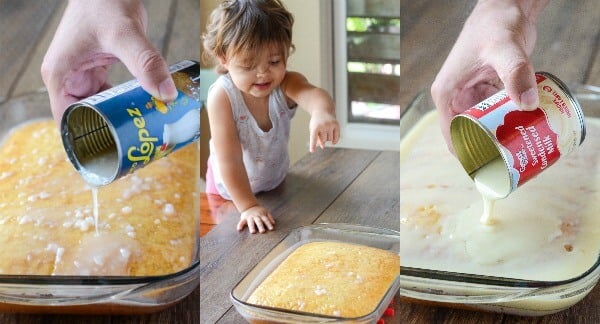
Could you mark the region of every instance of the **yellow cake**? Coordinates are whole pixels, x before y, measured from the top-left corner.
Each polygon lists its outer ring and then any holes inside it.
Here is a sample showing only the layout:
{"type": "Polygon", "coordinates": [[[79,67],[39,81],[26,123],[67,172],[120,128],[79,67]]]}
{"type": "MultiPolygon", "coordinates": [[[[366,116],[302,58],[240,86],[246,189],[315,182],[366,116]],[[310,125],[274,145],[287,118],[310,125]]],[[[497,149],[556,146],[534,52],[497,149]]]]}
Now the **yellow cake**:
{"type": "Polygon", "coordinates": [[[325,315],[349,318],[364,316],[374,311],[395,279],[399,274],[399,256],[391,252],[371,247],[346,243],[328,241],[326,242],[313,242],[302,245],[295,250],[256,288],[247,301],[252,304],[325,315]]]}
{"type": "Polygon", "coordinates": [[[190,265],[196,252],[198,205],[198,154],[198,145],[191,145],[109,185],[98,188],[98,228],[95,221],[92,191],[69,162],[64,151],[56,125],[53,120],[41,120],[22,125],[10,132],[0,144],[0,264],[0,274],[57,275],[101,275],[140,276],[168,274],[184,269],[190,265]]]}

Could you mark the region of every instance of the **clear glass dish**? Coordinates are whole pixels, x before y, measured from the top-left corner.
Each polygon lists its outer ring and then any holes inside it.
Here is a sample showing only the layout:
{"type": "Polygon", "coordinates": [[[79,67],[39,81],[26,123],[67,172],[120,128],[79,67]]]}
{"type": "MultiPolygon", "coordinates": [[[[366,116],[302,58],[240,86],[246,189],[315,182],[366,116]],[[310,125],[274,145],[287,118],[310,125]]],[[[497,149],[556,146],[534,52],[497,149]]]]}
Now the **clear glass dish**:
{"type": "MultiPolygon", "coordinates": [[[[489,311],[528,316],[539,316],[558,312],[572,306],[581,300],[595,287],[600,277],[600,254],[598,260],[581,274],[565,280],[551,281],[524,280],[482,275],[435,270],[422,268],[414,268],[401,265],[400,286],[401,301],[483,311],[489,311]]],[[[417,95],[401,116],[401,141],[418,121],[425,115],[435,109],[429,90],[425,89],[417,95]]],[[[571,84],[570,89],[581,105],[586,117],[600,117],[600,88],[587,85],[571,84]]]]}
{"type": "Polygon", "coordinates": [[[395,279],[374,311],[364,316],[357,318],[346,318],[313,314],[309,313],[253,305],[246,302],[249,296],[271,271],[275,268],[299,245],[314,241],[338,241],[364,245],[378,248],[398,254],[400,249],[399,242],[399,233],[393,230],[349,224],[319,224],[299,228],[292,231],[251,270],[242,279],[231,291],[230,297],[237,311],[250,323],[274,322],[281,323],[318,323],[329,322],[352,323],[374,323],[383,316],[385,310],[398,290],[400,283],[399,276],[395,279]]]}
{"type": "MultiPolygon", "coordinates": [[[[0,311],[5,312],[52,313],[109,314],[137,314],[154,312],[167,308],[190,294],[199,284],[199,223],[188,224],[196,229],[196,236],[191,260],[177,272],[153,276],[92,276],[80,275],[76,276],[60,275],[0,275],[0,311]]],[[[42,92],[18,98],[8,102],[0,103],[0,144],[4,137],[14,126],[31,121],[51,118],[47,93],[42,92]]],[[[199,217],[191,217],[188,219],[199,219],[199,217]]]]}

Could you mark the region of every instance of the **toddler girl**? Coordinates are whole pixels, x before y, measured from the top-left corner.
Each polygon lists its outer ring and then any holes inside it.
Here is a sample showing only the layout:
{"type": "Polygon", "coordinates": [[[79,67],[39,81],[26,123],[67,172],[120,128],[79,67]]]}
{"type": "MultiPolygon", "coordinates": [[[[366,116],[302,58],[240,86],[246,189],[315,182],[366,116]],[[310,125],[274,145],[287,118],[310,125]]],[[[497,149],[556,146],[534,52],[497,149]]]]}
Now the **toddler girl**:
{"type": "Polygon", "coordinates": [[[276,188],[285,178],[289,168],[288,143],[291,118],[295,115],[296,106],[300,106],[311,115],[309,127],[310,134],[309,151],[314,152],[317,146],[324,148],[326,141],[336,144],[339,138],[339,125],[336,119],[333,100],[325,91],[310,84],[303,75],[286,69],[288,56],[293,49],[292,38],[293,15],[287,11],[279,0],[231,0],[222,2],[212,13],[203,40],[205,55],[215,60],[220,77],[209,89],[206,106],[211,131],[210,150],[206,180],[206,193],[217,194],[232,201],[242,216],[236,228],[240,231],[247,225],[251,233],[258,231],[263,233],[274,228],[275,221],[269,211],[259,204],[254,194],[276,188]]]}

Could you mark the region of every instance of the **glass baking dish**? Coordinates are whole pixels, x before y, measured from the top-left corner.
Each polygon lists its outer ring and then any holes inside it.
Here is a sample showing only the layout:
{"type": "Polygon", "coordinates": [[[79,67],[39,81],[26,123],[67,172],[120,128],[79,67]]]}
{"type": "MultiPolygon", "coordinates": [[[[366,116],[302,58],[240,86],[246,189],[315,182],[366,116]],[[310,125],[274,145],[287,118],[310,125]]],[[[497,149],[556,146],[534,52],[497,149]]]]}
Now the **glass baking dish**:
{"type": "Polygon", "coordinates": [[[274,322],[281,323],[318,323],[329,322],[352,323],[374,323],[383,316],[384,312],[397,292],[400,285],[399,276],[395,279],[374,311],[364,316],[357,318],[346,318],[313,314],[297,311],[266,307],[250,304],[246,302],[249,296],[256,288],[294,249],[303,244],[316,241],[338,241],[375,247],[398,254],[400,249],[399,242],[399,233],[393,230],[349,224],[317,224],[298,228],[292,231],[251,270],[242,279],[231,291],[230,297],[237,311],[250,323],[274,322]]]}
{"type": "MultiPolygon", "coordinates": [[[[138,314],[155,312],[167,308],[189,295],[199,284],[199,216],[190,215],[189,220],[194,220],[188,225],[196,232],[195,237],[188,238],[193,244],[191,257],[177,271],[160,275],[142,276],[82,275],[14,275],[6,274],[0,275],[0,312],[53,313],[109,314],[138,314]]],[[[47,93],[42,92],[17,98],[0,104],[0,142],[14,126],[37,120],[52,118],[47,93]]],[[[197,188],[190,188],[190,203],[198,207],[197,188]]],[[[188,199],[183,194],[181,199],[188,199]]]]}
{"type": "MultiPolygon", "coordinates": [[[[537,316],[555,313],[573,306],[587,295],[596,285],[600,277],[600,256],[587,269],[579,274],[565,280],[551,281],[514,279],[505,277],[455,272],[403,266],[401,264],[400,287],[401,301],[483,311],[489,311],[528,316],[537,316]]],[[[404,138],[423,117],[436,109],[428,88],[417,95],[401,116],[401,143],[404,138]]],[[[570,89],[581,105],[586,117],[600,117],[600,88],[587,85],[571,84],[570,89]]],[[[600,246],[598,246],[596,255],[600,255],[600,246]]],[[[400,190],[401,202],[402,207],[402,189],[400,190]]]]}

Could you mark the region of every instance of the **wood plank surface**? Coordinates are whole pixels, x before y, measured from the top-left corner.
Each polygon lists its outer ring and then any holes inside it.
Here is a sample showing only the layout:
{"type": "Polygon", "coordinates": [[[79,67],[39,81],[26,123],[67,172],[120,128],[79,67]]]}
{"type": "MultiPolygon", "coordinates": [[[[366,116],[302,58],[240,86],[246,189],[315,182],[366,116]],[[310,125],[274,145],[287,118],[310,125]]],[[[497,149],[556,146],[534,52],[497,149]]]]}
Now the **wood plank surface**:
{"type": "Polygon", "coordinates": [[[399,152],[382,152],[377,157],[360,175],[324,212],[316,221],[316,223],[336,223],[343,222],[360,224],[377,227],[381,227],[400,231],[399,204],[399,152]]]}
{"type": "Polygon", "coordinates": [[[43,59],[45,53],[50,44],[63,12],[66,6],[66,1],[59,1],[52,13],[45,27],[40,31],[39,38],[32,55],[25,67],[24,71],[19,77],[14,91],[11,97],[17,97],[38,91],[45,91],[45,87],[42,81],[40,73],[40,69],[43,59]]]}
{"type": "MultiPolygon", "coordinates": [[[[600,23],[600,12],[597,8],[597,1],[590,0],[578,1],[559,0],[550,2],[538,19],[538,40],[531,58],[536,70],[551,72],[567,83],[586,83],[600,86],[600,23]]],[[[413,96],[421,89],[427,89],[440,67],[459,33],[463,23],[475,2],[470,0],[448,2],[436,1],[406,1],[402,2],[401,21],[402,70],[401,85],[401,109],[405,109],[413,96]]],[[[566,310],[552,315],[537,317],[528,317],[473,311],[403,302],[400,306],[400,316],[402,323],[418,324],[425,323],[478,323],[600,323],[600,287],[596,286],[588,296],[574,306],[566,310]]]]}
{"type": "Polygon", "coordinates": [[[1,2],[0,20],[0,102],[6,101],[11,95],[11,93],[21,75],[30,63],[29,58],[35,55],[32,52],[35,48],[40,35],[54,11],[59,0],[45,1],[37,1],[25,2],[17,0],[7,0],[1,2]]]}
{"type": "Polygon", "coordinates": [[[584,82],[587,77],[586,72],[593,63],[594,55],[598,50],[597,38],[600,32],[600,10],[598,10],[598,2],[593,0],[575,1],[562,0],[558,1],[551,1],[538,18],[538,37],[535,48],[531,56],[535,69],[539,71],[546,71],[554,74],[566,82],[584,82]]]}
{"type": "MultiPolygon", "coordinates": [[[[403,2],[401,14],[401,44],[402,54],[401,59],[402,71],[400,92],[401,100],[401,110],[403,111],[414,95],[421,89],[427,89],[442,65],[461,29],[464,22],[475,2],[471,0],[462,0],[453,2],[425,1],[403,2]]],[[[600,12],[597,8],[597,2],[592,0],[578,1],[561,0],[551,2],[538,17],[538,35],[536,45],[531,57],[535,70],[553,73],[566,82],[580,82],[589,77],[587,72],[591,64],[597,59],[600,12]]]]}
{"type": "MultiPolygon", "coordinates": [[[[143,0],[148,14],[148,26],[147,35],[155,47],[160,50],[169,64],[188,58],[199,60],[199,54],[199,2],[191,0],[179,0],[157,1],[143,0]]],[[[51,41],[66,5],[66,1],[53,1],[58,3],[46,25],[40,32],[40,39],[37,43],[30,60],[25,64],[23,73],[18,77],[13,96],[21,96],[36,91],[43,91],[44,87],[39,71],[45,52],[51,41]]],[[[109,79],[112,84],[118,84],[133,78],[122,63],[117,63],[111,68],[109,79]]]]}
{"type": "Polygon", "coordinates": [[[461,29],[462,25],[473,5],[474,1],[467,0],[453,1],[442,1],[431,0],[427,1],[403,1],[401,11],[401,68],[400,91],[400,108],[402,113],[412,99],[419,91],[424,90],[428,91],[430,85],[442,65],[461,29]]]}
{"type": "Polygon", "coordinates": [[[194,0],[176,0],[175,18],[171,20],[172,26],[167,49],[166,58],[169,63],[174,63],[181,60],[186,59],[200,60],[200,21],[199,17],[200,7],[200,1],[194,0]]]}

